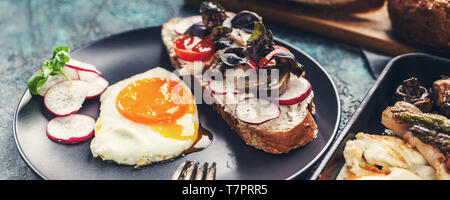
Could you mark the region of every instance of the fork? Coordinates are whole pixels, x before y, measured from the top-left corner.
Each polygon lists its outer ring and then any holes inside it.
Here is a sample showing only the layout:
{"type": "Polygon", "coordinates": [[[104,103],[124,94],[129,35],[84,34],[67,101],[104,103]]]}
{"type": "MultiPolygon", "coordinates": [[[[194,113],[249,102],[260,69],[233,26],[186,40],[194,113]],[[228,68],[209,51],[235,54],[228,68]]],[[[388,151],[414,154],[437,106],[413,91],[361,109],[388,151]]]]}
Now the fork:
{"type": "Polygon", "coordinates": [[[199,162],[195,161],[191,161],[187,160],[179,165],[175,171],[171,178],[173,180],[215,180],[216,167],[216,163],[214,161],[208,169],[209,162],[205,162],[200,168],[198,168],[199,164],[199,162]]]}

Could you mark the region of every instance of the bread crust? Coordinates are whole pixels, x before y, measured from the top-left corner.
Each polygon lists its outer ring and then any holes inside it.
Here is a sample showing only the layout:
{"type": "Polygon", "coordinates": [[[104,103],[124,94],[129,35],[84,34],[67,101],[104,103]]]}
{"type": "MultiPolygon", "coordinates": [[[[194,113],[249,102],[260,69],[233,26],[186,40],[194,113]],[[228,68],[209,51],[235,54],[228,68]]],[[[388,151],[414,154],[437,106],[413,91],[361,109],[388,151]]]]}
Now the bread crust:
{"type": "Polygon", "coordinates": [[[258,129],[254,128],[254,125],[250,125],[240,122],[235,116],[228,112],[219,104],[213,103],[211,106],[217,111],[231,128],[243,139],[246,144],[269,153],[277,154],[286,153],[293,149],[306,145],[316,137],[317,126],[309,110],[306,110],[306,115],[303,121],[293,128],[288,131],[272,132],[265,131],[264,129],[258,129]]]}
{"type": "MultiPolygon", "coordinates": [[[[314,113],[315,109],[314,103],[312,101],[305,110],[305,116],[303,120],[295,126],[290,128],[289,130],[281,131],[268,131],[265,129],[258,128],[258,125],[252,125],[242,122],[234,116],[231,112],[227,112],[223,105],[218,104],[215,102],[211,104],[214,110],[218,112],[229,126],[239,135],[246,144],[269,153],[276,154],[286,153],[293,149],[306,145],[317,136],[317,126],[311,113],[314,113]]],[[[169,55],[171,63],[175,69],[180,69],[182,66],[176,55],[173,54],[167,40],[164,39],[164,35],[169,28],[178,22],[181,18],[175,18],[163,25],[162,32],[163,42],[169,55]]],[[[190,79],[198,83],[201,82],[192,75],[190,79]]],[[[206,88],[202,83],[202,91],[204,92],[206,88]]]]}

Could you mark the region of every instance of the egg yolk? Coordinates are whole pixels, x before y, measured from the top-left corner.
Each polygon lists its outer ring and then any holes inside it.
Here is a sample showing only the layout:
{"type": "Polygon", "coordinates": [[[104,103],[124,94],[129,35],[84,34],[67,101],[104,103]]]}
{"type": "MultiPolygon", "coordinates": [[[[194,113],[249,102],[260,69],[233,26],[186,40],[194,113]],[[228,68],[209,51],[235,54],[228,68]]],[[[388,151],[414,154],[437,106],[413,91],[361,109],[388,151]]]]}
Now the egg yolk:
{"type": "Polygon", "coordinates": [[[193,101],[193,97],[190,91],[186,90],[184,86],[176,81],[162,78],[151,78],[149,79],[144,79],[133,82],[119,92],[116,101],[116,107],[121,115],[130,120],[138,123],[147,124],[166,137],[183,140],[191,139],[195,140],[197,137],[197,133],[198,125],[192,121],[186,126],[194,127],[194,129],[191,128],[191,134],[184,134],[183,131],[186,127],[185,123],[182,125],[175,122],[187,113],[195,113],[196,107],[193,101]]]}

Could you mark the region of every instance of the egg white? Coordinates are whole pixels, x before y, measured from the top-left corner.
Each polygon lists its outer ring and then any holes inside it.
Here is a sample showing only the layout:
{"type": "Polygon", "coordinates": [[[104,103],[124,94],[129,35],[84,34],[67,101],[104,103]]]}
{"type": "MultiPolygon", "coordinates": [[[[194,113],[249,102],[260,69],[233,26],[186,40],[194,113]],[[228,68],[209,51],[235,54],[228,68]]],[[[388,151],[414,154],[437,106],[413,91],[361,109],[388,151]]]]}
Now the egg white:
{"type": "MultiPolygon", "coordinates": [[[[108,87],[106,91],[101,95],[100,99],[101,103],[99,116],[96,123],[95,136],[90,146],[93,157],[100,157],[104,160],[111,160],[120,164],[141,166],[173,158],[178,156],[195,144],[195,140],[179,140],[163,136],[158,132],[151,128],[151,125],[142,124],[131,121],[120,114],[116,107],[116,98],[120,91],[128,85],[138,80],[158,77],[165,78],[179,82],[189,91],[189,89],[179,77],[172,73],[160,67],[156,67],[143,73],[128,78],[108,87]]],[[[187,113],[175,122],[183,127],[182,135],[187,136],[194,135],[199,123],[197,110],[195,109],[194,113],[187,113]]]]}

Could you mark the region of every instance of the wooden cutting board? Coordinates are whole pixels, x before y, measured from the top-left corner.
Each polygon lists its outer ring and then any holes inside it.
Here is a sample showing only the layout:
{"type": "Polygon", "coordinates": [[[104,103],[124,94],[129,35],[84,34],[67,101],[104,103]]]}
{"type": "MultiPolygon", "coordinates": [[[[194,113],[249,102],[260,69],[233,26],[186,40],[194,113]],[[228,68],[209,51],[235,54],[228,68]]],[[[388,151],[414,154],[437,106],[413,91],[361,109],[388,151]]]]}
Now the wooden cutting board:
{"type": "MultiPolygon", "coordinates": [[[[301,30],[318,34],[345,42],[387,55],[394,56],[405,53],[418,52],[420,51],[397,40],[393,37],[391,25],[387,10],[386,4],[381,8],[376,10],[364,13],[343,14],[331,11],[306,9],[292,3],[266,0],[215,0],[227,9],[227,10],[237,12],[241,10],[249,10],[257,13],[262,16],[264,20],[272,23],[281,24],[296,28],[301,30]]],[[[185,3],[198,8],[203,0],[185,0],[185,3]]]]}

